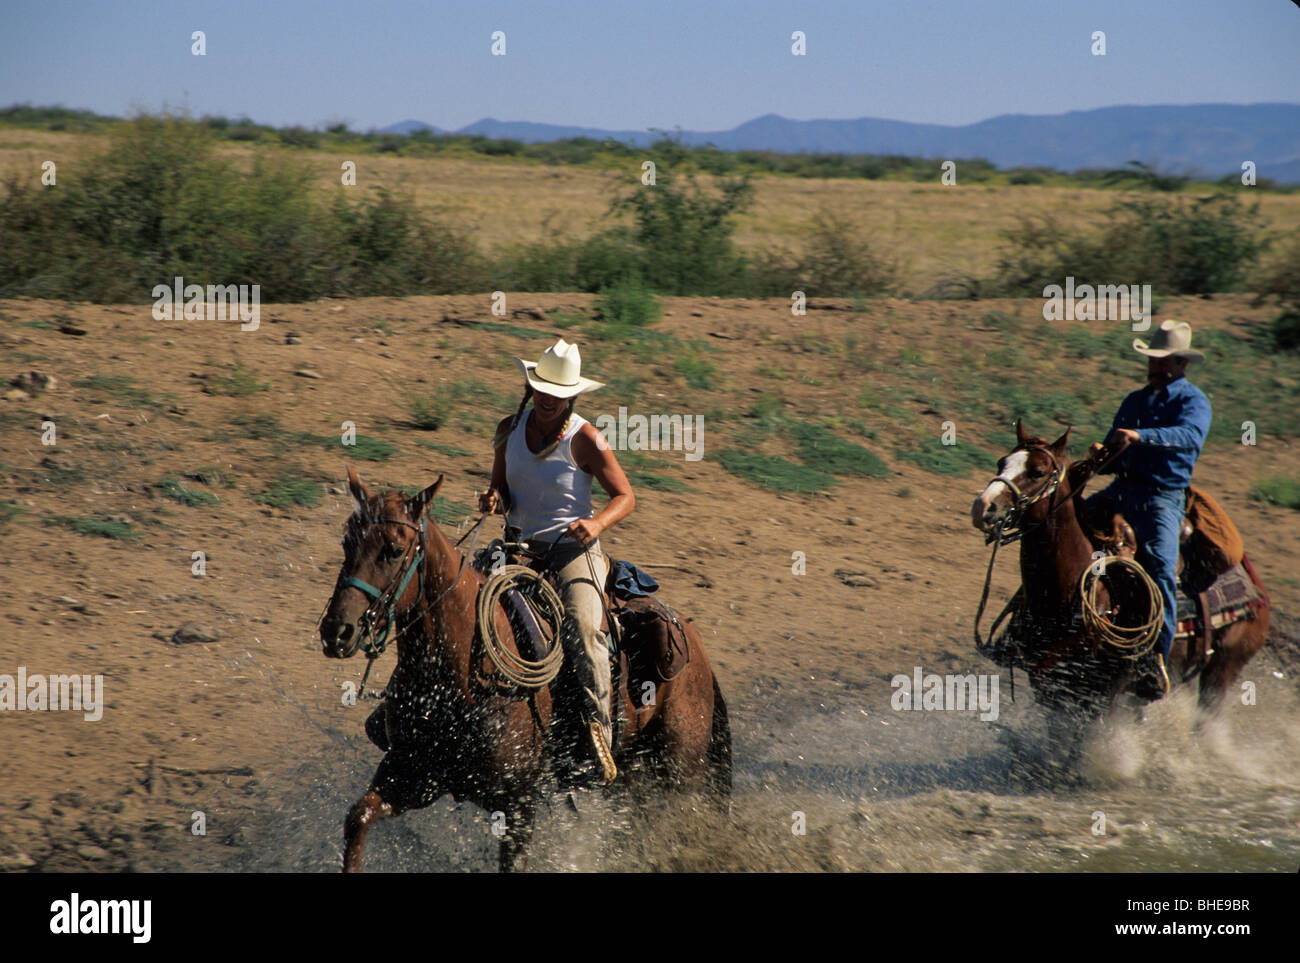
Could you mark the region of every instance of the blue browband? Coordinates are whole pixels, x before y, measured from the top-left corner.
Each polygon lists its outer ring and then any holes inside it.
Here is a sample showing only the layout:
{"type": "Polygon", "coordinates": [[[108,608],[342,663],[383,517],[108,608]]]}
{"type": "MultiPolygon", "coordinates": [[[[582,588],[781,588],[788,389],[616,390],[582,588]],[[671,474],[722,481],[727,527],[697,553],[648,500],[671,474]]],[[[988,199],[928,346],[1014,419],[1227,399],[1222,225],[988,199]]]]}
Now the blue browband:
{"type": "MultiPolygon", "coordinates": [[[[365,634],[368,638],[359,645],[369,656],[372,652],[377,656],[385,650],[390,635],[395,625],[397,600],[403,595],[413,577],[419,573],[419,597],[424,597],[423,564],[425,553],[425,537],[427,533],[427,516],[421,518],[420,532],[411,561],[396,590],[392,593],[384,607],[385,623],[379,632],[375,633],[370,626],[374,605],[364,613],[359,621],[365,634]]],[[[361,591],[377,603],[381,603],[387,593],[356,577],[348,576],[341,581],[344,586],[353,587],[361,591]]]]}

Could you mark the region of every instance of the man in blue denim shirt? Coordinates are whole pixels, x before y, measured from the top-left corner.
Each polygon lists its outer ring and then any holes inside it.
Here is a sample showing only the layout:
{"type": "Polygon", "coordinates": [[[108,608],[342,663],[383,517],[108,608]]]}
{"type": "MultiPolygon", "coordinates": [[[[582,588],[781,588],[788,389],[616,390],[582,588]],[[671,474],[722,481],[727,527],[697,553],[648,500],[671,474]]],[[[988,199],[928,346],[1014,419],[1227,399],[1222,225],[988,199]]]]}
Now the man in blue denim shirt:
{"type": "MultiPolygon", "coordinates": [[[[1164,598],[1164,622],[1155,646],[1139,668],[1136,690],[1139,697],[1155,701],[1170,691],[1165,665],[1175,634],[1176,602],[1176,571],[1181,521],[1184,515],[1187,486],[1210,425],[1211,407],[1205,395],[1183,377],[1191,360],[1204,360],[1203,354],[1190,348],[1191,328],[1186,322],[1164,321],[1149,345],[1135,338],[1134,349],[1148,358],[1148,384],[1125,398],[1113,422],[1109,439],[1122,438],[1126,445],[1110,465],[1118,478],[1103,493],[1127,519],[1139,541],[1137,560],[1159,587],[1164,598]]],[[[1089,454],[1095,454],[1102,446],[1094,443],[1089,454]]]]}

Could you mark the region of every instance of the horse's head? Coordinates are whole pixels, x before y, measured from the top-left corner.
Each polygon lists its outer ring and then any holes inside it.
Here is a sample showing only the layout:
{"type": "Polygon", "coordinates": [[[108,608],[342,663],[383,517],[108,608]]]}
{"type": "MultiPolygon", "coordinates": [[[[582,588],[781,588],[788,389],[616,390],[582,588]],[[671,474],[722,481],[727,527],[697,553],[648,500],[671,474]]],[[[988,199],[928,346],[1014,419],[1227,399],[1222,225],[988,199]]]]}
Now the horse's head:
{"type": "Polygon", "coordinates": [[[1017,526],[1030,508],[1052,495],[1060,484],[1067,464],[1066,453],[1070,429],[1050,445],[1045,439],[1027,435],[1017,419],[1017,447],[997,461],[998,475],[993,478],[972,504],[971,515],[973,525],[987,534],[1017,526]]]}
{"type": "Polygon", "coordinates": [[[371,495],[353,469],[348,467],[348,485],[357,506],[345,525],[343,541],[344,559],[333,594],[319,628],[325,656],[343,659],[354,655],[367,633],[383,630],[389,612],[416,604],[421,582],[417,568],[422,565],[425,550],[424,511],[443,481],[441,474],[434,484],[410,498],[392,490],[371,495]]]}

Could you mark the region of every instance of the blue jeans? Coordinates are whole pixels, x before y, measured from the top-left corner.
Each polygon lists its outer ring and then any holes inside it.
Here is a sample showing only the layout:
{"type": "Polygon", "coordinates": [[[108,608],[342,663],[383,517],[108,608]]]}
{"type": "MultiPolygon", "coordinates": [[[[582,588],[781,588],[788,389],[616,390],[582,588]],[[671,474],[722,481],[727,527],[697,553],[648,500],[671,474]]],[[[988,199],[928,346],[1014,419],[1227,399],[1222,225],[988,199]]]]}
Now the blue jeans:
{"type": "Polygon", "coordinates": [[[1133,529],[1139,544],[1136,559],[1160,589],[1164,599],[1164,621],[1157,641],[1158,649],[1167,660],[1174,639],[1176,620],[1176,585],[1180,527],[1185,510],[1186,490],[1164,489],[1123,483],[1117,481],[1100,493],[1114,500],[1116,510],[1122,513],[1133,529]]]}

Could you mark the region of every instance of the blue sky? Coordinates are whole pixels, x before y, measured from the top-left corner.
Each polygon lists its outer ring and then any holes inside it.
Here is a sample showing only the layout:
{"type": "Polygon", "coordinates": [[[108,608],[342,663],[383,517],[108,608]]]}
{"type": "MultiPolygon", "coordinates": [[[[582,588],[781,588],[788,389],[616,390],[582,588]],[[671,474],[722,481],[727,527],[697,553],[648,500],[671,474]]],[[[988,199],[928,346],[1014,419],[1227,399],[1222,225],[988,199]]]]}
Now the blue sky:
{"type": "Polygon", "coordinates": [[[60,104],[114,114],[166,105],[268,123],[314,126],[343,120],[362,130],[410,118],[453,129],[483,117],[627,129],[726,129],[768,112],[798,119],[872,117],[960,125],[1004,113],[1053,113],[1120,104],[1300,102],[1300,8],[1288,0],[1102,0],[1084,5],[1038,0],[946,2],[672,2],[465,2],[206,0],[41,0],[6,5],[0,43],[0,103],[60,104]],[[792,31],[807,33],[807,57],[790,55],[792,31]],[[490,56],[491,33],[506,31],[507,56],[490,56]],[[192,57],[190,34],[206,31],[207,56],[192,57]],[[1106,57],[1090,54],[1092,31],[1106,31],[1106,57]]]}

